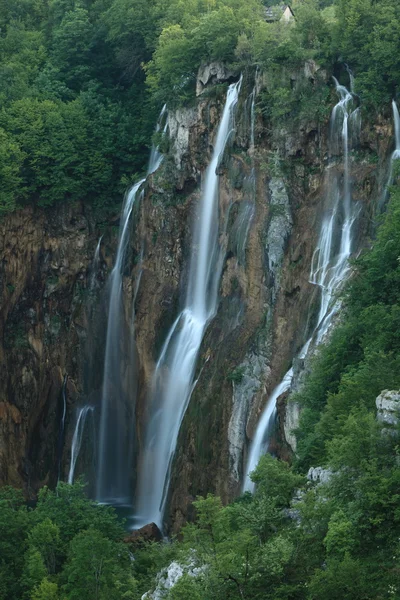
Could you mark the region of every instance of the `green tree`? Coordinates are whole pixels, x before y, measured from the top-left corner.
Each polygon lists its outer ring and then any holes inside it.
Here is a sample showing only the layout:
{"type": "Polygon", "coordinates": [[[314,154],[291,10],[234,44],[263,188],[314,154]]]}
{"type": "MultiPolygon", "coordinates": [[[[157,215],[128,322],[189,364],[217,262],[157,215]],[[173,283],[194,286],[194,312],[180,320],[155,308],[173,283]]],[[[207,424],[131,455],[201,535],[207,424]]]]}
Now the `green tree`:
{"type": "Polygon", "coordinates": [[[122,543],[118,545],[105,537],[98,531],[93,528],[78,534],[71,542],[68,558],[63,571],[64,587],[69,600],[117,600],[121,597],[119,591],[122,580],[127,579],[127,572],[122,567],[121,555],[125,555],[125,569],[129,569],[129,560],[126,549],[122,543]]]}
{"type": "Polygon", "coordinates": [[[57,583],[52,582],[46,578],[41,581],[40,585],[33,590],[31,600],[59,600],[60,597],[57,583]]]}

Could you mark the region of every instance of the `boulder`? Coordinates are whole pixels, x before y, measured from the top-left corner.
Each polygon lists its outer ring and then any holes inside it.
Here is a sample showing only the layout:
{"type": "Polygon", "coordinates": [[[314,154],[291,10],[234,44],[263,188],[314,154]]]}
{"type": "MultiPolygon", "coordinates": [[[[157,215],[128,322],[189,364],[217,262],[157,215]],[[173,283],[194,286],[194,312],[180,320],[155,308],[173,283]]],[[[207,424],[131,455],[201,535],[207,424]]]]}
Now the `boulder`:
{"type": "Polygon", "coordinates": [[[124,538],[124,542],[130,544],[139,545],[147,542],[153,541],[160,542],[163,538],[161,531],[155,523],[150,523],[137,530],[133,530],[128,536],[124,538]]]}
{"type": "Polygon", "coordinates": [[[231,80],[235,77],[235,73],[222,63],[218,62],[211,62],[210,64],[204,65],[199,68],[197,79],[196,90],[196,95],[199,96],[204,90],[207,85],[213,85],[231,80]]]}
{"type": "Polygon", "coordinates": [[[307,477],[308,481],[319,484],[324,484],[329,482],[332,476],[332,471],[329,469],[325,469],[322,467],[311,467],[307,473],[307,477]]]}
{"type": "Polygon", "coordinates": [[[376,398],[377,418],[378,422],[387,425],[395,426],[399,424],[400,404],[400,391],[393,391],[385,390],[376,398]]]}

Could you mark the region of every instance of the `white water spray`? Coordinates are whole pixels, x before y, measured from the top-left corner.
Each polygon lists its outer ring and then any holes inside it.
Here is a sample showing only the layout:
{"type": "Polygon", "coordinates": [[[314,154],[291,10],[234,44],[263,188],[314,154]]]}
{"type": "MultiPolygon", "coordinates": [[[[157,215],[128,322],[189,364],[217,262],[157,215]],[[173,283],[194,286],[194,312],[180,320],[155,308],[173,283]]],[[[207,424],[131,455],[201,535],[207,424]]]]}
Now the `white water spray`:
{"type": "Polygon", "coordinates": [[[197,357],[207,324],[216,312],[220,277],[219,218],[219,204],[218,199],[219,178],[217,170],[233,126],[233,111],[238,99],[241,81],[229,87],[226,102],[218,131],[212,158],[206,173],[204,185],[196,216],[188,283],[185,303],[182,311],[171,328],[163,347],[153,377],[150,401],[150,412],[145,435],[136,509],[136,526],[154,521],[161,529],[169,486],[171,465],[175,450],[180,426],[188,404],[192,390],[197,357]]]}

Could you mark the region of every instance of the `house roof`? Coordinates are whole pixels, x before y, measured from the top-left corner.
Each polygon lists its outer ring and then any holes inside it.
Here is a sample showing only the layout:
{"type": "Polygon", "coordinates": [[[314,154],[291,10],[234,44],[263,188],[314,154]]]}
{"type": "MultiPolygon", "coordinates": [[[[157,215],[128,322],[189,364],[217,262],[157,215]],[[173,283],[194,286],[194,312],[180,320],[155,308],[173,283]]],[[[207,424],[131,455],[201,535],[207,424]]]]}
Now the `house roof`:
{"type": "Polygon", "coordinates": [[[283,4],[279,5],[278,5],[270,7],[266,7],[265,10],[265,17],[266,21],[276,21],[280,19],[287,8],[289,9],[294,18],[294,14],[289,4],[283,4]]]}

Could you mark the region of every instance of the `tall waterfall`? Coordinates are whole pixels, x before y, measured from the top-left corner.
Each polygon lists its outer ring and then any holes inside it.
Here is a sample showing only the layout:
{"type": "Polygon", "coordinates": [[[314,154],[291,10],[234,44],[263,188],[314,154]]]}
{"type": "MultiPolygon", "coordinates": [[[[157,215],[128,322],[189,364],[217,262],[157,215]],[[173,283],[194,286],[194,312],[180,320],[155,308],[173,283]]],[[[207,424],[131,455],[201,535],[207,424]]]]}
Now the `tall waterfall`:
{"type": "Polygon", "coordinates": [[[230,134],[233,122],[233,111],[238,99],[241,81],[229,87],[226,102],[216,138],[212,159],[206,172],[204,186],[196,215],[188,282],[184,307],[169,332],[158,360],[152,382],[149,419],[145,434],[136,508],[136,517],[137,525],[154,522],[161,527],[169,486],[171,465],[176,446],[180,426],[191,395],[196,362],[205,329],[209,321],[217,310],[218,289],[220,277],[219,254],[219,177],[217,173],[218,166],[230,134]]]}
{"type": "MultiPolygon", "coordinates": [[[[135,393],[132,375],[134,371],[133,358],[133,323],[131,318],[131,331],[126,332],[126,325],[123,296],[123,276],[126,258],[126,253],[130,239],[130,218],[135,202],[141,196],[141,188],[146,179],[142,179],[131,188],[125,198],[121,217],[118,247],[114,266],[108,282],[109,296],[109,303],[101,407],[96,497],[98,501],[117,505],[130,504],[132,500],[132,484],[130,479],[132,468],[134,429],[135,393]]],[[[163,155],[153,146],[146,175],[151,174],[159,168],[163,155]]],[[[163,106],[155,131],[159,131],[166,112],[166,106],[163,106]]],[[[166,123],[163,131],[166,132],[166,123]]]]}
{"type": "MultiPolygon", "coordinates": [[[[349,159],[350,139],[358,139],[361,124],[359,108],[354,107],[354,96],[334,78],[339,101],[333,109],[331,117],[330,135],[331,162],[329,169],[325,211],[316,248],[313,254],[310,273],[310,282],[318,286],[321,290],[320,308],[315,329],[311,337],[302,348],[298,358],[305,359],[311,346],[315,347],[321,342],[331,326],[334,315],[339,311],[340,303],[335,297],[349,273],[349,265],[348,260],[352,252],[353,238],[353,226],[358,214],[358,208],[352,201],[349,159]],[[338,154],[343,156],[342,166],[343,174],[336,168],[334,156],[338,154]]],[[[272,393],[260,418],[250,449],[244,478],[243,491],[254,491],[254,485],[249,476],[256,466],[262,454],[268,451],[268,436],[276,416],[276,403],[279,396],[290,389],[293,378],[293,369],[290,369],[272,393]]]]}
{"type": "Polygon", "coordinates": [[[144,179],[133,186],[126,196],[122,212],[118,248],[115,263],[108,282],[109,292],[109,304],[101,407],[98,465],[96,499],[101,502],[116,504],[128,504],[131,498],[131,488],[129,475],[131,471],[132,449],[131,444],[132,430],[134,426],[133,417],[134,408],[130,405],[125,386],[126,369],[130,367],[126,363],[129,354],[125,331],[125,324],[123,298],[123,275],[126,251],[130,240],[130,217],[144,179]]]}

